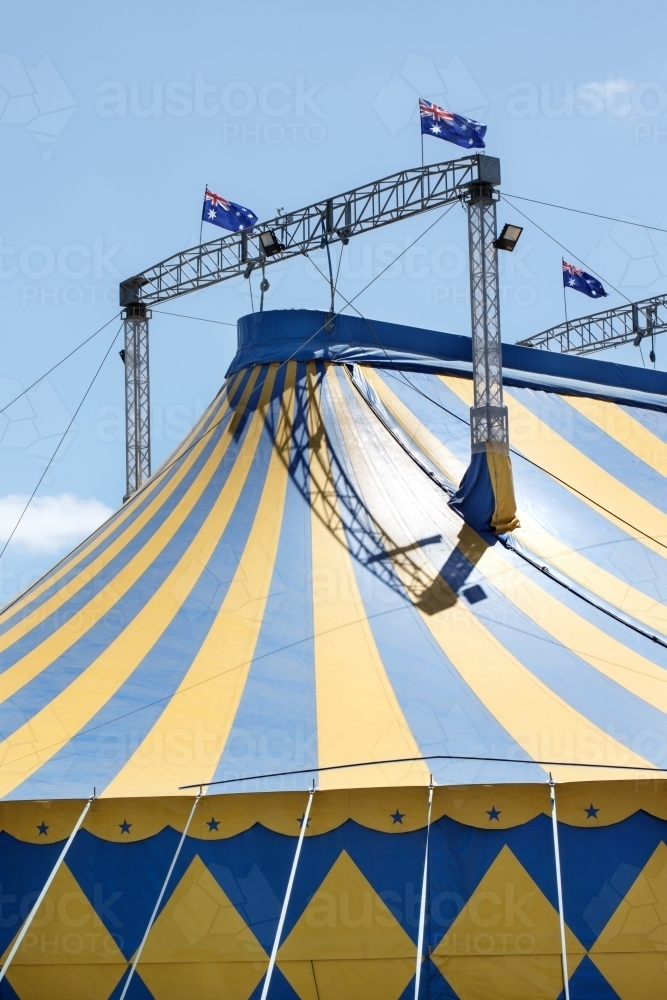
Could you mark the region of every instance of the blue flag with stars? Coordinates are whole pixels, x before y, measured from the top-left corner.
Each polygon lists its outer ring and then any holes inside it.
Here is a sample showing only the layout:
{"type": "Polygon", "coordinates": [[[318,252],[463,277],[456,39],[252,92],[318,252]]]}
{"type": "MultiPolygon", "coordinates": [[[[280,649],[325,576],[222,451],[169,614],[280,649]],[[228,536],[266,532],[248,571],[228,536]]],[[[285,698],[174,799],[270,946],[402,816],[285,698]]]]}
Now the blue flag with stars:
{"type": "Polygon", "coordinates": [[[240,232],[252,229],[259,219],[251,210],[229,201],[206,188],[205,197],[202,213],[202,220],[234,232],[240,232]]]}
{"type": "Polygon", "coordinates": [[[436,105],[420,98],[419,105],[422,134],[428,134],[451,142],[465,148],[485,148],[484,137],[486,133],[487,126],[476,121],[443,109],[436,105]]]}
{"type": "Polygon", "coordinates": [[[563,280],[564,286],[581,292],[593,298],[605,297],[608,294],[599,280],[593,276],[574,266],[562,260],[563,280]]]}

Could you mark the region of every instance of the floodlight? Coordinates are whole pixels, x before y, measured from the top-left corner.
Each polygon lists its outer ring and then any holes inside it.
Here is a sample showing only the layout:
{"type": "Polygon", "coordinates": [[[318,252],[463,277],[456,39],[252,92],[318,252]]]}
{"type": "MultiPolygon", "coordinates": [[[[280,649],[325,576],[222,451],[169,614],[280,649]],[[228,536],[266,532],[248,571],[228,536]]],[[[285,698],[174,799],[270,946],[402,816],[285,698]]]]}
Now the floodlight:
{"type": "Polygon", "coordinates": [[[521,235],[523,228],[512,224],[505,224],[501,232],[499,237],[495,240],[493,244],[496,249],[509,251],[513,251],[521,235]]]}
{"type": "Polygon", "coordinates": [[[272,256],[284,250],[284,246],[277,238],[273,230],[268,230],[259,234],[259,239],[263,253],[267,257],[272,256]]]}

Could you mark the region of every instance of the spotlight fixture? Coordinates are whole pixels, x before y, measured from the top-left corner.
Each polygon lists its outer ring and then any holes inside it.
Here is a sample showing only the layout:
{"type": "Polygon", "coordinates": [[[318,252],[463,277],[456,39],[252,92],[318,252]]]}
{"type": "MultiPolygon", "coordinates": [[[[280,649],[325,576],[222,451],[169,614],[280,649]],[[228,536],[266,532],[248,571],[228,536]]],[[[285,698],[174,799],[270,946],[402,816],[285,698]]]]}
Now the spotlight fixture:
{"type": "Polygon", "coordinates": [[[259,234],[259,241],[263,252],[265,256],[269,257],[281,252],[285,249],[284,245],[278,240],[273,230],[268,230],[259,234]]]}
{"type": "Polygon", "coordinates": [[[496,249],[509,251],[513,251],[521,235],[523,228],[512,224],[505,224],[501,232],[499,237],[495,240],[493,244],[496,249]]]}

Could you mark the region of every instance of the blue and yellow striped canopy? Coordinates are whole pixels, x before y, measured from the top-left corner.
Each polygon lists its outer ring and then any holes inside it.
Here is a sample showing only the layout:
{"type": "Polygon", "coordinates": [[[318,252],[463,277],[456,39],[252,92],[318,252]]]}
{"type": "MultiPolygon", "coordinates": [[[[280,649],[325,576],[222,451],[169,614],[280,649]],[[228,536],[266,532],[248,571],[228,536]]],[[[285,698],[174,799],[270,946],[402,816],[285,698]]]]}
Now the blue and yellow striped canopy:
{"type": "MultiPolygon", "coordinates": [[[[560,781],[647,776],[638,769],[667,766],[667,387],[628,368],[569,358],[567,371],[552,372],[550,356],[532,350],[523,376],[512,367],[505,384],[520,529],[502,539],[477,535],[447,504],[469,461],[470,365],[462,358],[446,360],[442,334],[417,331],[434,345],[427,359],[410,331],[392,327],[393,344],[356,348],[348,326],[292,350],[274,332],[304,323],[303,313],[263,314],[260,346],[244,343],[221,392],[177,451],[135,496],[90,538],[2,612],[0,624],[0,798],[19,799],[137,796],[172,796],[191,783],[274,775],[216,790],[289,790],[309,787],[314,777],[323,789],[393,785],[453,784],[541,782],[551,770],[560,781]]],[[[324,316],[307,313],[312,330],[322,329],[324,316]]]]}

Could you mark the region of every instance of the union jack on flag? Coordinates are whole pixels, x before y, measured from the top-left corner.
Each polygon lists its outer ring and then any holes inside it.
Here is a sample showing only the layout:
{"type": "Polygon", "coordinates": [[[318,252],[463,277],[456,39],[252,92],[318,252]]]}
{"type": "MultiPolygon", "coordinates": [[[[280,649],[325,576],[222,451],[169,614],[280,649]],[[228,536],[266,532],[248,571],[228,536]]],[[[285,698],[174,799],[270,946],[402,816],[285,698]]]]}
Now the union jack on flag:
{"type": "Polygon", "coordinates": [[[487,126],[478,122],[442,108],[435,104],[420,98],[419,105],[422,134],[427,134],[449,141],[465,148],[485,148],[484,137],[486,133],[487,126]]]}
{"type": "Polygon", "coordinates": [[[250,210],[228,200],[206,188],[202,216],[203,220],[234,232],[239,232],[252,229],[258,220],[257,216],[250,210]]]}
{"type": "Polygon", "coordinates": [[[563,283],[565,287],[579,291],[593,298],[603,297],[608,294],[599,280],[593,276],[569,263],[562,259],[563,283]]]}

